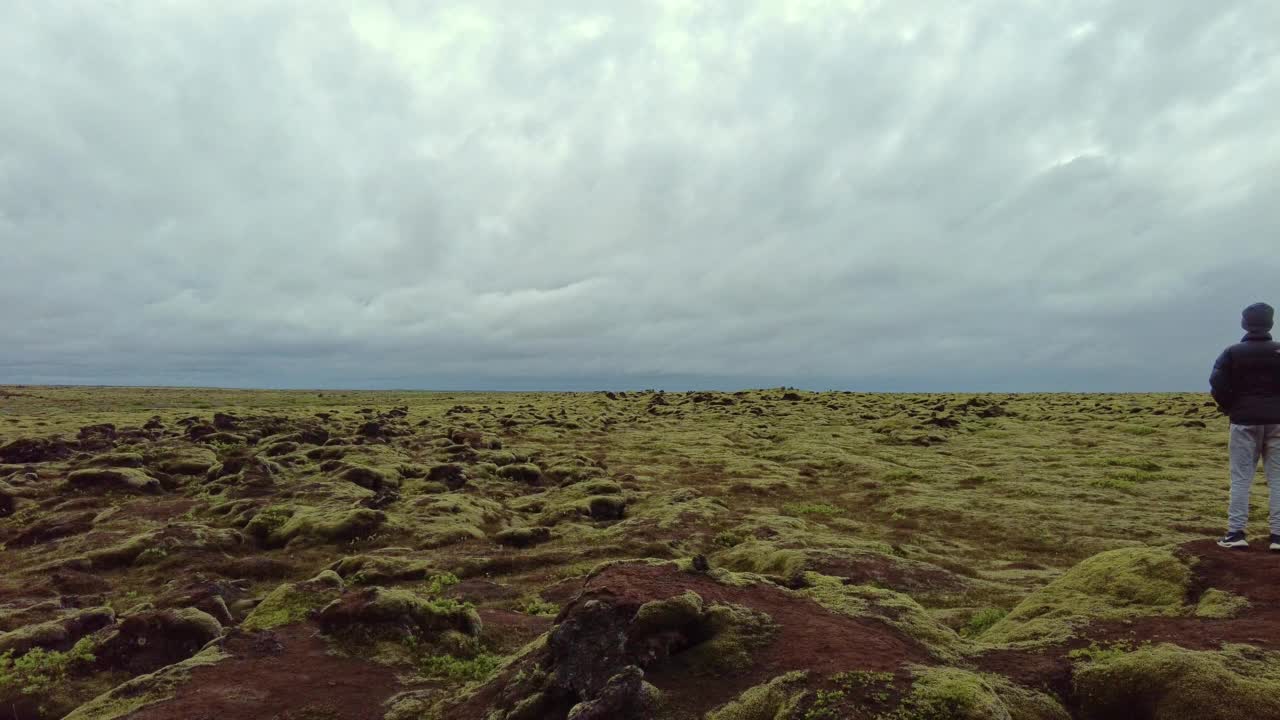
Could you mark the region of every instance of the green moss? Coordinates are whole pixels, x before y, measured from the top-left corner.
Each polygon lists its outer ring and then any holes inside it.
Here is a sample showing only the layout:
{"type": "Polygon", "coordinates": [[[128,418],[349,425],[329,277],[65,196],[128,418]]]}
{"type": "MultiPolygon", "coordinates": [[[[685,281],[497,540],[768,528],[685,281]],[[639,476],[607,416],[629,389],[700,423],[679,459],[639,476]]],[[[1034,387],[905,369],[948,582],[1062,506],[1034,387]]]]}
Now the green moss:
{"type": "Polygon", "coordinates": [[[511,528],[496,533],[493,538],[500,544],[520,548],[530,547],[550,540],[552,536],[551,529],[543,526],[511,528]]]}
{"type": "Polygon", "coordinates": [[[807,672],[795,671],[774,678],[767,683],[748,689],[736,699],[706,714],[706,720],[790,720],[807,692],[802,685],[808,676],[807,672]]]}
{"type": "Polygon", "coordinates": [[[77,666],[92,663],[95,659],[93,652],[94,642],[92,638],[85,637],[76,642],[72,648],[64,652],[35,648],[14,659],[12,650],[0,654],[0,697],[15,693],[31,695],[43,694],[66,682],[68,672],[77,666]]]}
{"type": "Polygon", "coordinates": [[[452,655],[434,655],[422,659],[419,664],[419,671],[426,676],[446,678],[465,681],[481,681],[491,676],[501,663],[501,657],[490,654],[482,653],[471,657],[456,657],[452,655]]]}
{"type": "Polygon", "coordinates": [[[110,607],[97,607],[80,610],[68,615],[44,622],[28,624],[8,632],[0,632],[0,653],[6,653],[11,656],[19,656],[34,649],[47,649],[65,645],[78,640],[86,633],[111,624],[115,619],[115,614],[110,607]],[[68,631],[72,628],[80,628],[79,634],[72,634],[68,631]]]}
{"type": "Polygon", "coordinates": [[[386,487],[400,487],[400,481],[398,477],[390,475],[377,468],[358,464],[348,464],[340,474],[341,478],[362,487],[376,491],[386,487]]]}
{"type": "Polygon", "coordinates": [[[895,720],[1005,720],[1011,717],[1008,709],[1000,698],[991,682],[986,677],[959,668],[939,667],[935,668],[918,668],[915,672],[911,693],[903,700],[902,707],[897,711],[895,720]]]}
{"type": "Polygon", "coordinates": [[[1199,601],[1194,612],[1195,616],[1203,618],[1220,619],[1227,619],[1235,617],[1248,608],[1250,604],[1246,598],[1224,591],[1216,589],[1209,589],[1204,592],[1199,601]]]}
{"type": "Polygon", "coordinates": [[[267,544],[276,536],[279,530],[296,512],[295,507],[283,505],[272,505],[260,509],[249,521],[244,527],[244,531],[260,543],[267,544]]]}
{"type": "Polygon", "coordinates": [[[347,510],[333,510],[318,508],[306,508],[292,511],[269,508],[272,512],[261,528],[255,524],[261,513],[250,522],[247,532],[259,537],[264,529],[275,525],[274,529],[266,529],[265,537],[262,541],[265,547],[280,547],[296,539],[322,543],[337,543],[364,538],[374,533],[387,519],[386,514],[380,511],[363,508],[347,510]],[[283,523],[276,525],[284,512],[291,512],[283,523]]]}
{"type": "Polygon", "coordinates": [[[519,611],[529,615],[554,617],[560,612],[560,606],[556,603],[545,600],[540,597],[534,596],[525,599],[518,606],[519,611]]]}
{"type": "Polygon", "coordinates": [[[643,604],[638,610],[633,622],[636,631],[643,633],[679,629],[699,621],[703,615],[703,602],[701,596],[691,590],[669,599],[649,601],[643,604]]]}
{"type": "Polygon", "coordinates": [[[314,612],[336,599],[343,589],[343,583],[340,577],[331,570],[327,570],[307,582],[282,584],[270,593],[243,621],[241,628],[247,631],[259,631],[305,620],[314,612]]]}
{"type": "Polygon", "coordinates": [[[342,558],[329,567],[347,581],[356,585],[383,585],[399,582],[423,580],[429,577],[433,572],[427,562],[398,557],[375,555],[356,555],[342,558]]]}
{"type": "Polygon", "coordinates": [[[136,468],[142,467],[144,460],[142,453],[121,451],[119,452],[110,452],[95,456],[90,462],[92,466],[99,467],[136,468]]]}
{"type": "Polygon", "coordinates": [[[321,625],[330,631],[342,631],[359,627],[365,630],[376,630],[383,626],[409,630],[428,640],[449,631],[476,638],[483,628],[480,616],[469,603],[443,598],[424,598],[409,591],[374,587],[363,591],[359,597],[349,597],[334,601],[321,610],[318,616],[321,625]]]}
{"type": "Polygon", "coordinates": [[[504,479],[532,484],[539,482],[542,476],[542,471],[537,465],[530,463],[520,463],[516,464],[511,464],[500,467],[498,471],[498,476],[504,479]]]}
{"type": "Polygon", "coordinates": [[[996,643],[1043,643],[1062,642],[1071,636],[1076,628],[1094,619],[1122,619],[1143,616],[1180,614],[1184,608],[1184,600],[1191,577],[1189,564],[1168,549],[1140,547],[1105,552],[1085,560],[1051,583],[1027,598],[981,636],[982,641],[996,643]]]}
{"type": "Polygon", "coordinates": [[[1071,716],[1057,699],[1042,692],[1014,684],[999,676],[987,676],[990,684],[1008,711],[1010,720],[1071,720],[1071,716]]]}
{"type": "Polygon", "coordinates": [[[402,518],[404,525],[411,528],[421,548],[439,548],[475,539],[484,539],[486,535],[484,528],[508,524],[514,514],[500,502],[489,498],[456,493],[444,495],[432,495],[419,498],[402,518]]]}
{"type": "Polygon", "coordinates": [[[130,467],[114,467],[108,468],[75,470],[67,475],[66,482],[71,488],[94,491],[119,491],[135,493],[152,494],[158,493],[162,490],[159,481],[138,468],[130,467]]]}
{"type": "Polygon", "coordinates": [[[1004,608],[985,608],[976,612],[963,627],[962,634],[967,637],[975,637],[981,634],[1004,618],[1008,613],[1004,608]]]}
{"type": "Polygon", "coordinates": [[[1159,464],[1147,458],[1133,457],[1122,457],[1106,458],[1101,463],[1107,466],[1118,467],[1124,467],[1147,472],[1157,472],[1163,469],[1159,464]]]}
{"type": "Polygon", "coordinates": [[[1087,720],[1130,717],[1134,708],[1145,708],[1143,717],[1152,720],[1232,720],[1245,717],[1280,717],[1280,654],[1263,652],[1247,646],[1227,646],[1221,651],[1191,651],[1169,644],[1105,657],[1078,667],[1073,675],[1082,718],[1087,720]]]}
{"type": "Polygon", "coordinates": [[[839,507],[826,503],[810,503],[788,503],[783,506],[783,511],[788,514],[795,515],[804,515],[833,516],[842,514],[844,512],[839,507]]]}
{"type": "MultiPolygon", "coordinates": [[[[710,638],[677,656],[677,663],[692,672],[719,675],[741,672],[752,665],[752,653],[772,640],[778,628],[767,614],[745,607],[724,603],[708,606],[698,621],[710,638]]],[[[670,607],[655,612],[669,621],[679,620],[681,610],[670,607]]],[[[688,593],[677,605],[682,605],[684,612],[692,608],[688,593]]]]}
{"type": "Polygon", "coordinates": [[[799,550],[780,549],[772,543],[753,540],[740,543],[727,550],[715,554],[712,558],[714,564],[721,565],[733,570],[768,575],[773,575],[790,578],[803,572],[807,564],[805,554],[799,550]]]}

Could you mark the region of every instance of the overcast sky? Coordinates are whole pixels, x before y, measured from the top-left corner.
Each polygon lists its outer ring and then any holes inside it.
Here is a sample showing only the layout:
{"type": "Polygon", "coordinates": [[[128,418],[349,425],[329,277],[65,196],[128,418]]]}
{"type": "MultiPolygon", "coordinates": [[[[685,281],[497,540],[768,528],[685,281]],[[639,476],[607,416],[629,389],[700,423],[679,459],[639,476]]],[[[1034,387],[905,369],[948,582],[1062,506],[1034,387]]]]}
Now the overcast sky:
{"type": "Polygon", "coordinates": [[[1258,299],[1280,304],[1280,4],[1272,0],[729,1],[461,0],[454,2],[151,0],[6,0],[0,7],[0,383],[180,384],[283,387],[573,388],[794,386],[870,390],[1201,390],[1220,347],[1239,339],[1239,309],[1258,299]]]}

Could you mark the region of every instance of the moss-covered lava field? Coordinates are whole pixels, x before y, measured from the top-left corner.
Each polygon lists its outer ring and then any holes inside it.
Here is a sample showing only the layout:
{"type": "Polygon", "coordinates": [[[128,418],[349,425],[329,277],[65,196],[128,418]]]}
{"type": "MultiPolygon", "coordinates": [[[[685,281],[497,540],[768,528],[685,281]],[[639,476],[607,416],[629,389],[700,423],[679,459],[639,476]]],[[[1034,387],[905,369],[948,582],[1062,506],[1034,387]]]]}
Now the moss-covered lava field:
{"type": "MultiPolygon", "coordinates": [[[[1218,550],[1226,503],[1226,423],[1206,395],[889,395],[768,390],[733,393],[461,393],[277,391],[0,386],[0,720],[239,720],[991,720],[1280,718],[1280,555],[1218,550]]],[[[1254,538],[1264,532],[1264,492],[1257,493],[1254,538]]]]}

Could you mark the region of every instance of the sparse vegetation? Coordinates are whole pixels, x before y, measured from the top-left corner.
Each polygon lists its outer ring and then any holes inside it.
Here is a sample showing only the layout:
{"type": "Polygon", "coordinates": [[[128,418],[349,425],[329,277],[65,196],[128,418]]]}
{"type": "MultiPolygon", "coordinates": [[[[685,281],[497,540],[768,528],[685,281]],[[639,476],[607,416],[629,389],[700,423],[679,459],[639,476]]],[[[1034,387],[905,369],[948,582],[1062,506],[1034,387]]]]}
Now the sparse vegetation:
{"type": "MultiPolygon", "coordinates": [[[[1259,718],[1273,714],[1280,672],[1269,641],[1280,606],[1250,554],[1222,555],[1201,540],[1219,529],[1226,491],[1221,436],[1225,423],[1202,395],[882,395],[801,392],[786,388],[734,393],[495,394],[43,388],[0,398],[0,543],[7,565],[0,579],[0,700],[34,717],[117,718],[166,700],[166,712],[193,715],[182,688],[199,687],[203,697],[288,697],[287,716],[346,719],[386,701],[387,717],[519,720],[546,717],[625,717],[625,707],[657,720],[929,720],[996,718],[1051,720],[1121,717],[1128,706],[1159,708],[1153,719],[1220,718],[1225,696],[1259,718]],[[272,672],[327,679],[291,683],[272,672]]],[[[227,699],[216,713],[245,715],[227,699]]]]}

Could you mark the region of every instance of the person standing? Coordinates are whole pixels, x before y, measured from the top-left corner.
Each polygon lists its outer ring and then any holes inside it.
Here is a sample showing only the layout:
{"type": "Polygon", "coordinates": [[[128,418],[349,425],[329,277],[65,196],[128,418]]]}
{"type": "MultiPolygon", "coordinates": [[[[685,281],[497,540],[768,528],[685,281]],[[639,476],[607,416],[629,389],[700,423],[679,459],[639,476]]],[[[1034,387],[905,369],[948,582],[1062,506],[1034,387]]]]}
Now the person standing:
{"type": "Polygon", "coordinates": [[[1211,393],[1220,410],[1229,416],[1230,498],[1228,514],[1228,532],[1217,544],[1225,548],[1247,548],[1246,530],[1250,505],[1250,492],[1260,458],[1264,460],[1264,470],[1269,489],[1270,551],[1280,551],[1280,343],[1273,341],[1271,334],[1275,309],[1264,303],[1256,303],[1244,309],[1241,324],[1246,333],[1242,341],[1225,349],[1216,360],[1210,378],[1211,393]]]}

